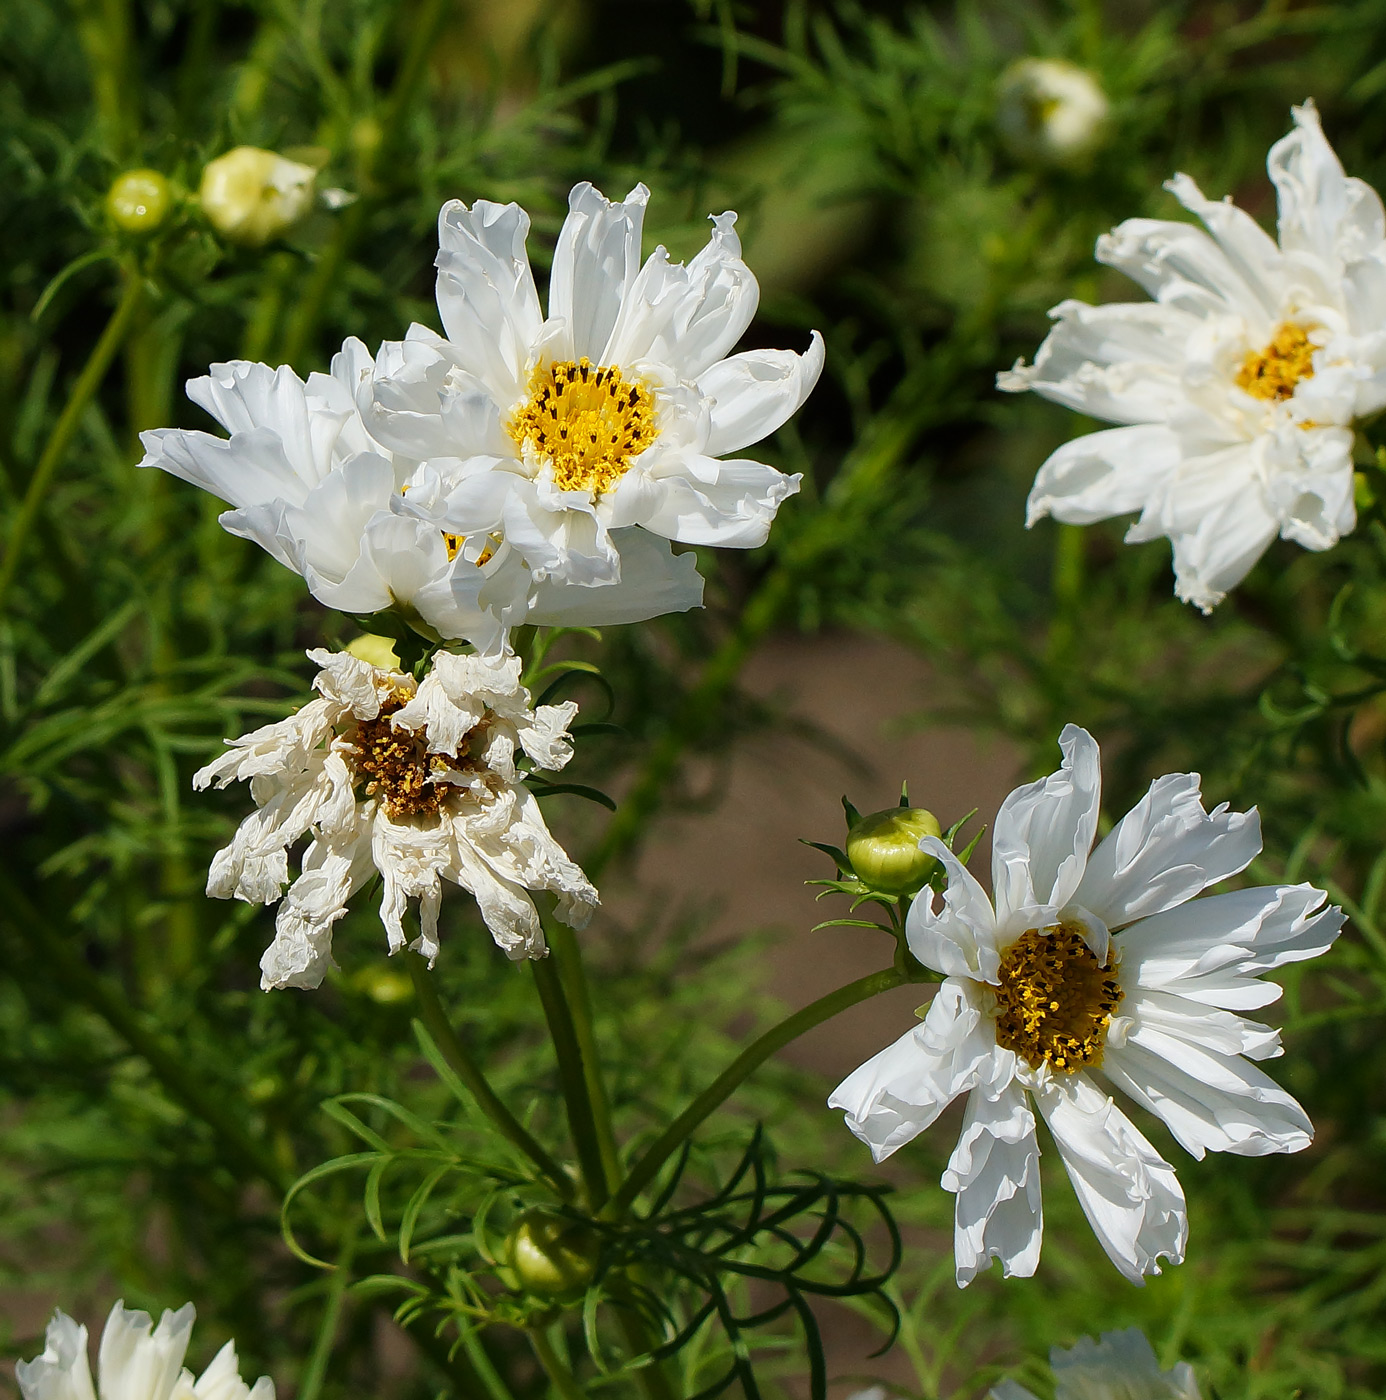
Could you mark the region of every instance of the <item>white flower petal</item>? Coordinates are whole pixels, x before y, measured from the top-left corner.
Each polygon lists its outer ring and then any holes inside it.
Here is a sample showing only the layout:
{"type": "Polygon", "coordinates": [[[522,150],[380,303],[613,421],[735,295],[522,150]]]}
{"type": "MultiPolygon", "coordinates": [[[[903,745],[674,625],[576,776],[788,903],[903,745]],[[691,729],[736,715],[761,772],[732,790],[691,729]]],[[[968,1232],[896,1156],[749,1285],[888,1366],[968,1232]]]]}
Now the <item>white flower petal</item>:
{"type": "Polygon", "coordinates": [[[1103,1334],[1098,1343],[1085,1336],[1069,1351],[1055,1347],[1049,1355],[1056,1382],[1056,1400],[1200,1400],[1196,1378],[1190,1365],[1182,1361],[1169,1371],[1162,1371],[1152,1346],[1138,1327],[1103,1334]]]}
{"type": "Polygon", "coordinates": [[[610,537],[620,557],[620,578],[616,582],[587,588],[572,587],[558,581],[544,580],[537,586],[527,620],[542,626],[603,626],[634,622],[702,606],[704,582],[697,570],[696,555],[690,552],[675,555],[667,540],[637,527],[611,530],[610,537]]]}
{"type": "Polygon", "coordinates": [[[712,216],[714,231],[707,245],[686,266],[669,263],[666,250],[659,246],[644,265],[626,297],[607,352],[613,364],[648,361],[669,366],[680,378],[696,380],[730,351],[752,320],[760,297],[756,281],[740,255],[740,242],[734,231],[735,213],[712,216]]]}
{"type": "Polygon", "coordinates": [[[1064,759],[1058,772],[1014,790],[1004,801],[993,824],[993,886],[998,927],[1009,932],[1009,918],[1036,907],[1061,909],[1071,901],[1081,880],[1096,831],[1101,789],[1100,758],[1097,743],[1085,729],[1067,724],[1058,739],[1064,759]]]}
{"type": "Polygon", "coordinates": [[[1208,814],[1203,807],[1198,774],[1170,774],[1156,780],[1135,807],[1113,829],[1092,854],[1074,899],[1113,929],[1170,909],[1194,897],[1208,886],[1243,870],[1262,848],[1258,813],[1235,813],[1224,803],[1208,814]]]}
{"type": "Polygon", "coordinates": [[[685,457],[678,464],[678,473],[656,474],[648,482],[654,502],[639,514],[638,523],[651,532],[682,543],[737,548],[755,548],[765,543],[779,505],[799,490],[800,475],[789,476],[765,464],[745,459],[720,460],[709,457],[685,457]]]}
{"type": "Polygon", "coordinates": [[[712,365],[698,379],[698,390],[712,401],[710,434],[702,450],[710,457],[722,457],[759,441],[776,431],[803,405],[821,375],[825,348],[820,333],[813,331],[809,350],[802,355],[786,350],[755,350],[733,355],[712,365]]]}
{"type": "Polygon", "coordinates": [[[1033,1091],[1087,1218],[1114,1265],[1131,1281],[1140,1285],[1147,1274],[1159,1272],[1159,1259],[1182,1263],[1187,1234],[1184,1198],[1173,1170],[1107,1097],[1083,1074],[1050,1077],[1033,1091]]]}
{"type": "Polygon", "coordinates": [[[266,1376],[260,1377],[253,1389],[242,1380],[234,1341],[227,1341],[191,1389],[196,1400],[274,1400],[274,1388],[272,1380],[266,1376]]]}
{"type": "Polygon", "coordinates": [[[1056,449],[1041,467],[1026,503],[1027,527],[1050,515],[1063,523],[1084,524],[1141,510],[1152,497],[1168,488],[1182,456],[1178,439],[1164,424],[1142,424],[1097,432],[1078,437],[1056,449]]]}
{"type": "Polygon", "coordinates": [[[34,1360],[17,1362],[15,1375],[24,1400],[96,1400],[87,1353],[88,1330],[58,1309],[47,1326],[44,1351],[34,1360]]]}
{"type": "Polygon", "coordinates": [[[644,214],[650,191],[638,183],[622,203],[609,201],[587,181],[574,187],[569,195],[569,212],[560,231],[554,253],[549,292],[549,316],[564,323],[566,339],[561,358],[587,358],[595,364],[610,363],[607,350],[624,301],[638,275],[644,214]]]}
{"type": "Polygon", "coordinates": [[[1102,1071],[1117,1086],[1164,1121],[1180,1144],[1198,1160],[1209,1150],[1252,1156],[1300,1151],[1309,1146],[1313,1135],[1312,1123],[1296,1100],[1254,1065],[1235,1054],[1221,1054],[1168,1031],[1142,1024],[1138,1015],[1136,1028],[1121,1047],[1108,1049],[1102,1071]]]}
{"type": "Polygon", "coordinates": [[[448,338],[461,368],[485,385],[503,408],[522,398],[530,349],[537,340],[543,320],[525,245],[529,227],[529,216],[517,205],[478,200],[470,208],[456,199],[442,206],[438,223],[439,237],[437,303],[448,338]]]}
{"type": "Polygon", "coordinates": [[[98,1356],[98,1386],[101,1400],[168,1400],[178,1379],[196,1315],[191,1302],[176,1311],[165,1310],[156,1328],[147,1312],[125,1309],[122,1302],[117,1302],[108,1316],[101,1339],[98,1356]]]}
{"type": "Polygon", "coordinates": [[[954,1245],[957,1284],[963,1288],[999,1257],[1004,1277],[1031,1277],[1038,1266],[1042,1237],[1042,1207],[1035,1119],[1024,1091],[1014,1080],[993,1097],[979,1087],[970,1093],[960,1139],[940,1182],[944,1188],[956,1194],[954,1245]]]}
{"type": "Polygon", "coordinates": [[[979,1084],[983,1065],[993,1059],[996,1050],[993,1027],[972,1001],[963,982],[951,978],[939,985],[923,1021],[856,1070],[838,1085],[828,1100],[830,1107],[844,1110],[847,1128],[870,1148],[875,1161],[881,1162],[932,1124],[953,1099],[979,1084]]]}
{"type": "Polygon", "coordinates": [[[940,839],[925,837],[919,847],[941,861],[949,877],[939,906],[935,904],[936,892],[927,885],[912,902],[906,918],[907,942],[911,952],[923,965],[948,975],[995,983],[1000,960],[996,942],[996,921],[991,902],[979,883],[940,839]]]}

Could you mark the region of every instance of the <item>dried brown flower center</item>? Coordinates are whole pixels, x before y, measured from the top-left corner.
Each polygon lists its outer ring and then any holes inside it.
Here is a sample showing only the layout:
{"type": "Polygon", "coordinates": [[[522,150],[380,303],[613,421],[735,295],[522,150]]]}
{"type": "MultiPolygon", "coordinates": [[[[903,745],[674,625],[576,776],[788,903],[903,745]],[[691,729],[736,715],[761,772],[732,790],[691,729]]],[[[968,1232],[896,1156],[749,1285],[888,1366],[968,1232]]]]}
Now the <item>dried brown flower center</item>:
{"type": "Polygon", "coordinates": [[[450,784],[430,782],[430,776],[458,766],[453,756],[428,753],[426,733],[394,727],[390,717],[403,706],[404,700],[394,699],[382,703],[378,717],[358,722],[350,738],[355,751],[354,766],[358,779],[366,780],[366,794],[377,797],[386,816],[395,822],[417,817],[432,818],[438,815],[450,789],[450,784]]]}
{"type": "Polygon", "coordinates": [[[1312,357],[1315,349],[1304,327],[1288,322],[1279,326],[1269,344],[1262,350],[1248,355],[1236,377],[1236,384],[1253,397],[1269,401],[1284,401],[1292,396],[1299,381],[1313,376],[1312,357]]]}
{"type": "Polygon", "coordinates": [[[651,389],[610,366],[593,366],[587,358],[576,361],[561,361],[536,367],[530,378],[530,399],[516,412],[509,425],[510,435],[523,451],[525,447],[551,462],[556,485],[562,490],[590,490],[596,495],[613,487],[629,468],[633,458],[648,447],[658,435],[655,399],[651,389]]]}
{"type": "Polygon", "coordinates": [[[1005,952],[1000,962],[996,1015],[996,1041],[1036,1069],[1046,1062],[1057,1072],[1071,1073],[1088,1064],[1100,1064],[1109,1022],[1123,995],[1110,967],[1103,966],[1084,940],[1081,927],[1070,922],[1046,930],[1028,929],[1005,952]]]}

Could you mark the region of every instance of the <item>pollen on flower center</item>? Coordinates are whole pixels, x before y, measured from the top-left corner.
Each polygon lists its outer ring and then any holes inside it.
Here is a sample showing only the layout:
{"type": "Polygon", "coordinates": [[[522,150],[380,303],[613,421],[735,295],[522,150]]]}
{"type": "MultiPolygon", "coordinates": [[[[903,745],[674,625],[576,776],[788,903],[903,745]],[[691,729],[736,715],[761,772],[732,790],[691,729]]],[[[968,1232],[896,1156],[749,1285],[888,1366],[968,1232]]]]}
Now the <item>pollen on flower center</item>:
{"type": "Polygon", "coordinates": [[[1282,401],[1291,398],[1299,381],[1314,376],[1312,357],[1316,348],[1304,327],[1287,321],[1278,327],[1269,344],[1262,350],[1248,355],[1236,377],[1237,386],[1254,397],[1269,401],[1282,401]]]}
{"type": "Polygon", "coordinates": [[[539,366],[531,374],[529,400],[513,415],[508,432],[523,451],[526,447],[550,463],[559,490],[588,490],[596,494],[609,489],[627,472],[633,458],[652,444],[658,433],[655,398],[650,389],[611,366],[594,366],[585,357],[577,361],[561,361],[539,366]]]}
{"type": "Polygon", "coordinates": [[[427,734],[393,726],[390,716],[403,706],[404,698],[385,701],[375,719],[358,721],[349,737],[354,750],[354,767],[358,778],[366,780],[366,794],[379,797],[382,810],[394,822],[416,817],[437,817],[451,785],[429,781],[431,776],[459,766],[454,756],[427,752],[427,734]]]}
{"type": "Polygon", "coordinates": [[[1055,1071],[1071,1073],[1086,1065],[1100,1063],[1108,1024],[1123,995],[1110,967],[1104,967],[1085,941],[1079,924],[1065,923],[1045,930],[1029,929],[1002,955],[996,992],[996,1037],[999,1045],[1012,1050],[1035,1070],[1047,1061],[1055,1071]]]}

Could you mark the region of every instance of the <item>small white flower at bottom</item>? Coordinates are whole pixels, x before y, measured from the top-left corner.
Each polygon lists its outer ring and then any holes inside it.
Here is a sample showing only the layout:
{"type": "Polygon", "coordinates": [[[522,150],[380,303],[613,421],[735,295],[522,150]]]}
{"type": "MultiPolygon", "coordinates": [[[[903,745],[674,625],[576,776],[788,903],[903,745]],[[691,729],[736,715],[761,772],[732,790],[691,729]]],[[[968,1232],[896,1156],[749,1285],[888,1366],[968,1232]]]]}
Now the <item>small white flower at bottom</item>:
{"type": "Polygon", "coordinates": [[[377,871],[384,881],[381,915],[393,954],[409,942],[402,923],[409,900],[419,900],[420,933],[412,945],[432,962],[438,953],[437,926],[444,877],[472,892],[494,940],[512,958],[544,956],[545,940],[530,890],[555,893],[557,917],[576,929],[585,926],[598,902],[597,892],[552,836],[515,760],[523,753],[539,771],[562,769],[573,753],[567,732],[577,704],[530,706],[517,658],[438,653],[422,683],[405,673],[374,666],[348,653],[308,652],[321,669],[314,683],[320,695],[290,717],[228,742],[230,750],[194,775],[196,788],[249,780],[257,807],[211,864],[208,895],[279,904],[275,939],[261,961],[262,987],[317,987],[331,964],[332,929],[355,892],[377,871]],[[288,848],[310,835],[297,878],[289,886],[288,848]]]}
{"type": "Polygon", "coordinates": [[[922,1022],[849,1076],[830,1098],[880,1162],[932,1124],[955,1097],[969,1095],[962,1132],[941,1184],[956,1195],[955,1258],[960,1287],[999,1257],[1005,1276],[1032,1276],[1039,1262],[1042,1221],[1036,1110],[1044,1117],[1086,1215],[1113,1263],[1132,1283],[1183,1257],[1187,1228],[1184,1198],[1173,1169],[1117,1106],[1105,1086],[1114,1087],[1163,1120],[1176,1140],[1198,1159],[1208,1150],[1254,1155],[1303,1150],[1311,1141],[1313,1126],[1296,1100],[1251,1063],[1281,1054],[1278,1031],[1237,1014],[1272,1003],[1282,992],[1258,974],[1326,952],[1344,919],[1311,885],[1260,886],[1191,901],[1207,887],[1243,870],[1262,847],[1257,814],[1203,809],[1197,774],[1167,774],[1093,850],[1100,804],[1099,753],[1092,735],[1070,724],[1060,736],[1061,770],[1009,794],[993,826],[993,901],[942,840],[925,836],[920,843],[948,872],[942,902],[926,887],[905,919],[908,945],[919,962],[944,975],[922,1022]]]}
{"type": "Polygon", "coordinates": [[[234,1342],[228,1341],[198,1379],[182,1365],[196,1315],[191,1303],[174,1312],[166,1309],[156,1328],[148,1314],[127,1308],[118,1300],[106,1321],[98,1352],[98,1384],[94,1388],[87,1354],[88,1330],[58,1309],[47,1327],[44,1352],[32,1361],[17,1363],[15,1373],[24,1400],[97,1400],[172,1400],[274,1400],[275,1392],[271,1378],[263,1375],[251,1388],[241,1379],[234,1342]]]}
{"type": "MultiPolygon", "coordinates": [[[[1105,1333],[1097,1343],[1086,1337],[1070,1350],[1054,1348],[1049,1355],[1056,1382],[1055,1400],[1202,1400],[1192,1367],[1182,1361],[1169,1371],[1162,1370],[1150,1343],[1137,1327],[1121,1331],[1105,1333]]],[[[991,1389],[990,1400],[1038,1400],[1031,1391],[1008,1379],[991,1389]]]]}

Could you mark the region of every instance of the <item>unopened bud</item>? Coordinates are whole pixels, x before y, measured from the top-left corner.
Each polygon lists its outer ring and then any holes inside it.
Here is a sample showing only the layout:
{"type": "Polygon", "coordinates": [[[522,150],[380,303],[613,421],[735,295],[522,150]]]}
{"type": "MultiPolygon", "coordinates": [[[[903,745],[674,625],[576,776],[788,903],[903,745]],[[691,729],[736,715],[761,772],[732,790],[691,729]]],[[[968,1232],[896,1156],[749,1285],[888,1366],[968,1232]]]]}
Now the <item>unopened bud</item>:
{"type": "Polygon", "coordinates": [[[307,212],[313,202],[316,169],[267,150],[242,145],[210,162],[203,171],[199,194],[200,205],[211,224],[229,240],[250,245],[260,245],[289,228],[307,212]]]}
{"type": "Polygon", "coordinates": [[[400,670],[400,660],[395,650],[395,643],[390,637],[367,633],[355,638],[346,645],[345,650],[353,656],[381,670],[392,671],[400,670]]]}
{"type": "Polygon", "coordinates": [[[112,183],[105,200],[106,211],[113,223],[126,232],[149,235],[163,223],[171,207],[172,191],[168,179],[158,171],[143,168],[122,172],[112,183]]]}
{"type": "Polygon", "coordinates": [[[539,1297],[561,1299],[580,1295],[594,1278],[601,1251],[601,1238],[591,1226],[545,1210],[535,1209],[525,1213],[511,1233],[507,1247],[508,1259],[520,1286],[525,1292],[539,1297]]]}
{"type": "Polygon", "coordinates": [[[896,806],[865,817],[847,834],[846,853],[853,870],[861,881],[872,889],[892,894],[913,893],[923,887],[937,867],[936,859],[921,850],[919,844],[922,837],[942,835],[937,817],[925,809],[896,806]]]}
{"type": "Polygon", "coordinates": [[[999,80],[997,122],[1004,143],[1020,158],[1053,165],[1081,165],[1106,138],[1110,104],[1094,74],[1065,60],[1027,58],[1009,65],[999,80]]]}

